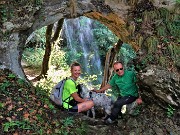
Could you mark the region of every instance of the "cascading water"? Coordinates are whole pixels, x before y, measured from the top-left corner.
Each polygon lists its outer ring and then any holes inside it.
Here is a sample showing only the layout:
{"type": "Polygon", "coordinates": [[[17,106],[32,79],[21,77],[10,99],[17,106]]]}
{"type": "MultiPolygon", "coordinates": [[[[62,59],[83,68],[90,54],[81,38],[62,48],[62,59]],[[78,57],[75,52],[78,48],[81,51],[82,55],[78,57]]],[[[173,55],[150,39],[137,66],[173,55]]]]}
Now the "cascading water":
{"type": "Polygon", "coordinates": [[[93,33],[93,28],[95,27],[93,23],[93,20],[90,19],[85,17],[79,17],[81,18],[71,19],[65,19],[63,27],[64,32],[66,37],[67,43],[67,45],[71,52],[71,61],[76,60],[81,63],[83,69],[83,73],[86,74],[86,73],[89,75],[97,75],[98,77],[98,79],[96,83],[99,83],[100,84],[102,80],[102,70],[101,63],[99,55],[99,49],[97,45],[96,46],[95,41],[93,33]]]}

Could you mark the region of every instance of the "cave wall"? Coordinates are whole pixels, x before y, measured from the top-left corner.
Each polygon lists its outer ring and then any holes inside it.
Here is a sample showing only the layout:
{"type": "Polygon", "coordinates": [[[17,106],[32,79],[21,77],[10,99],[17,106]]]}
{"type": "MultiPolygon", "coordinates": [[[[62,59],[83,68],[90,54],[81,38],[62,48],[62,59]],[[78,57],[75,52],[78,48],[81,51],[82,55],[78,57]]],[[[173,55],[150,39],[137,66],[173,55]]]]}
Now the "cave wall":
{"type": "MultiPolygon", "coordinates": [[[[0,18],[1,18],[0,25],[0,51],[1,55],[0,60],[0,67],[3,68],[5,67],[11,70],[16,74],[24,78],[24,74],[21,65],[21,55],[23,51],[25,42],[28,36],[35,30],[48,25],[56,22],[62,18],[73,18],[81,16],[86,16],[99,21],[106,25],[113,32],[124,42],[129,43],[137,50],[139,49],[140,45],[139,46],[140,41],[133,34],[135,33],[134,24],[132,20],[135,11],[137,13],[142,12],[141,4],[138,8],[140,9],[135,8],[141,3],[144,3],[144,5],[148,5],[150,3],[156,8],[160,7],[164,7],[169,10],[173,10],[174,12],[179,13],[179,10],[174,9],[175,5],[175,1],[165,0],[157,0],[148,3],[146,0],[50,0],[42,0],[28,1],[24,0],[10,1],[2,0],[0,3],[0,9],[1,13],[0,18]]],[[[147,34],[146,32],[142,34],[147,34]]]]}

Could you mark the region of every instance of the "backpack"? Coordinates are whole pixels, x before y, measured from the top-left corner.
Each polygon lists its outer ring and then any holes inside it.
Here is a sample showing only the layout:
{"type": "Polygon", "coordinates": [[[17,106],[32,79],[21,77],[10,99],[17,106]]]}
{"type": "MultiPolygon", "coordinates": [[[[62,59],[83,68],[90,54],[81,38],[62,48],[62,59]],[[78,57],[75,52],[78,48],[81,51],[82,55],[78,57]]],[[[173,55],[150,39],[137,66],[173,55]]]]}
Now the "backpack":
{"type": "Polygon", "coordinates": [[[55,85],[51,91],[50,98],[56,105],[62,106],[63,102],[69,98],[71,97],[69,97],[63,101],[62,98],[63,91],[64,85],[67,79],[67,78],[64,79],[62,79],[59,83],[55,85]]]}

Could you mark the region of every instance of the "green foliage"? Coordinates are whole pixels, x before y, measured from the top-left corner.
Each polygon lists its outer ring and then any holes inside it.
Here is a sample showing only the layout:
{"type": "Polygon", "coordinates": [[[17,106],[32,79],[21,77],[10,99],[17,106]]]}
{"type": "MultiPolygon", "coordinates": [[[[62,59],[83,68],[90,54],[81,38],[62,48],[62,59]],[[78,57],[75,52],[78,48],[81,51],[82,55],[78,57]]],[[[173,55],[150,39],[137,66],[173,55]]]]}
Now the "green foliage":
{"type": "Polygon", "coordinates": [[[4,106],[4,103],[1,103],[0,101],[0,108],[1,110],[4,106]]]}
{"type": "Polygon", "coordinates": [[[0,89],[3,93],[7,93],[6,90],[11,84],[10,81],[6,80],[0,85],[0,89]]]}
{"type": "Polygon", "coordinates": [[[135,21],[138,23],[141,23],[143,20],[141,18],[137,18],[135,21]]]}
{"type": "Polygon", "coordinates": [[[16,0],[16,2],[15,0],[13,4],[16,5],[21,5],[28,6],[26,5],[37,6],[41,6],[43,4],[43,0],[27,0],[29,1],[25,0],[16,0]]]}
{"type": "Polygon", "coordinates": [[[81,134],[79,135],[86,134],[87,132],[87,124],[83,122],[79,123],[79,122],[74,120],[73,117],[67,117],[64,119],[60,121],[62,121],[62,125],[60,129],[56,131],[56,133],[60,133],[61,134],[66,135],[73,134],[71,135],[76,134],[81,134]],[[80,125],[76,128],[73,128],[74,124],[75,125],[77,124],[80,125]],[[72,130],[69,130],[70,129],[72,130]]]}
{"type": "Polygon", "coordinates": [[[180,4],[180,0],[176,0],[176,3],[180,4]]]}
{"type": "Polygon", "coordinates": [[[124,65],[125,68],[128,68],[133,65],[130,64],[132,60],[136,57],[136,54],[132,47],[128,44],[124,43],[123,44],[119,52],[118,56],[120,57],[120,61],[122,61],[124,65]]]}
{"type": "MultiPolygon", "coordinates": [[[[167,9],[161,8],[159,9],[160,15],[160,16],[163,20],[163,21],[160,26],[157,27],[158,32],[158,36],[161,36],[160,43],[161,44],[166,47],[166,45],[168,49],[164,48],[160,48],[162,49],[166,49],[166,51],[165,56],[162,55],[160,58],[162,59],[162,57],[166,57],[167,55],[170,56],[175,60],[174,58],[177,58],[177,53],[174,53],[178,50],[179,51],[177,43],[179,42],[180,36],[180,23],[179,18],[180,20],[180,15],[175,14],[171,14],[167,9]]],[[[164,60],[166,61],[165,63],[167,64],[169,61],[164,60]]]]}
{"type": "Polygon", "coordinates": [[[48,93],[46,94],[51,94],[49,93],[52,88],[61,80],[65,78],[70,76],[70,71],[68,66],[68,69],[58,70],[56,69],[52,66],[50,66],[50,67],[47,74],[47,78],[45,79],[41,79],[36,85],[37,91],[43,89],[48,93]]]}
{"type": "Polygon", "coordinates": [[[172,117],[174,113],[175,109],[170,105],[168,105],[167,110],[167,115],[168,117],[172,117]]]}
{"type": "MultiPolygon", "coordinates": [[[[1,2],[0,7],[0,26],[5,22],[6,22],[11,18],[13,17],[13,11],[10,5],[6,4],[3,3],[3,5],[1,2]]],[[[3,34],[5,34],[4,32],[3,34]]]]}
{"type": "Polygon", "coordinates": [[[53,105],[49,102],[48,106],[50,110],[51,109],[53,112],[55,108],[54,105],[53,105]]]}
{"type": "Polygon", "coordinates": [[[100,87],[100,84],[95,83],[98,78],[98,75],[91,75],[85,74],[83,77],[78,79],[78,83],[81,84],[82,84],[86,85],[89,89],[98,88],[100,87]]]}
{"type": "Polygon", "coordinates": [[[26,46],[34,47],[39,48],[43,48],[44,50],[46,41],[46,37],[45,34],[46,36],[46,31],[47,27],[43,27],[35,31],[31,34],[29,38],[30,38],[28,42],[27,41],[26,46]]]}
{"type": "Polygon", "coordinates": [[[73,117],[68,117],[64,119],[63,118],[62,122],[65,127],[72,126],[74,123],[73,117]]]}
{"type": "Polygon", "coordinates": [[[43,1],[44,0],[34,0],[34,4],[35,6],[39,6],[42,5],[43,1]]]}
{"type": "Polygon", "coordinates": [[[154,53],[157,49],[157,45],[159,44],[158,39],[154,36],[152,36],[148,38],[147,39],[146,41],[147,43],[148,48],[147,46],[148,49],[148,54],[150,54],[154,53]]]}
{"type": "Polygon", "coordinates": [[[54,46],[51,53],[50,66],[55,66],[56,69],[64,69],[64,70],[68,69],[68,67],[66,61],[66,54],[62,49],[61,51],[59,46],[55,46],[55,48],[54,46]]]}
{"type": "Polygon", "coordinates": [[[72,131],[70,130],[69,129],[73,127],[75,122],[73,118],[74,117],[66,117],[65,119],[61,120],[61,123],[63,124],[57,123],[56,122],[56,127],[59,127],[61,124],[61,127],[56,129],[55,128],[55,133],[60,134],[66,135],[71,134],[72,134],[72,131]]]}
{"type": "Polygon", "coordinates": [[[167,63],[166,64],[167,59],[166,57],[160,56],[158,60],[160,65],[163,67],[167,67],[167,64],[166,66],[167,63]]]}
{"type": "Polygon", "coordinates": [[[160,36],[166,36],[166,32],[167,32],[164,26],[158,26],[157,29],[157,35],[160,36]]]}
{"type": "Polygon", "coordinates": [[[22,86],[25,85],[26,85],[25,80],[23,79],[18,78],[17,83],[18,81],[18,84],[22,86]]]}
{"type": "Polygon", "coordinates": [[[159,11],[160,15],[165,22],[167,22],[169,18],[170,12],[165,8],[160,8],[159,11]]]}
{"type": "Polygon", "coordinates": [[[172,59],[176,61],[176,59],[177,61],[180,56],[180,52],[179,54],[180,50],[180,47],[178,45],[174,44],[169,44],[168,47],[168,49],[170,53],[172,59]]]}
{"type": "Polygon", "coordinates": [[[36,114],[36,117],[40,123],[43,123],[44,121],[44,119],[43,119],[41,114],[36,114]]]}
{"type": "MultiPolygon", "coordinates": [[[[49,94],[50,89],[52,89],[54,85],[54,84],[51,79],[51,78],[48,77],[47,79],[41,79],[36,85],[36,89],[38,93],[36,93],[41,95],[41,90],[42,88],[44,91],[48,91],[49,94]],[[39,91],[40,91],[40,92],[39,93],[39,91]]],[[[42,93],[43,94],[45,92],[42,93]]]]}
{"type": "Polygon", "coordinates": [[[167,28],[171,35],[177,36],[180,37],[179,34],[180,36],[180,21],[176,20],[178,21],[168,22],[167,23],[167,28]]]}
{"type": "Polygon", "coordinates": [[[142,65],[148,65],[148,63],[153,61],[154,60],[154,56],[150,54],[147,55],[147,56],[143,58],[142,63],[142,65]]]}
{"type": "Polygon", "coordinates": [[[9,76],[7,77],[12,79],[16,77],[16,75],[11,73],[12,74],[7,75],[9,76]]]}
{"type": "Polygon", "coordinates": [[[157,62],[159,61],[155,60],[154,55],[150,54],[147,54],[141,61],[141,62],[136,65],[137,70],[139,70],[139,71],[143,69],[149,64],[151,63],[152,64],[159,63],[157,62]]]}
{"type": "Polygon", "coordinates": [[[97,21],[94,22],[96,26],[93,30],[93,34],[95,39],[96,39],[94,44],[95,44],[99,47],[100,51],[99,50],[100,56],[106,55],[106,53],[109,49],[113,45],[118,41],[118,37],[111,32],[113,31],[111,31],[104,25],[97,21]]]}
{"type": "Polygon", "coordinates": [[[130,115],[136,116],[140,114],[142,107],[142,105],[138,105],[134,110],[132,114],[130,115]]]}
{"type": "Polygon", "coordinates": [[[45,102],[46,98],[46,97],[50,97],[48,95],[49,90],[44,88],[40,85],[38,84],[40,83],[38,83],[35,88],[36,92],[36,94],[42,102],[45,102]]]}
{"type": "Polygon", "coordinates": [[[23,54],[22,55],[22,60],[25,61],[26,64],[30,67],[37,68],[41,68],[43,58],[44,54],[44,49],[40,48],[34,48],[36,49],[32,48],[26,48],[23,54]]]}
{"type": "MultiPolygon", "coordinates": [[[[160,8],[158,9],[149,11],[145,11],[142,13],[143,17],[144,24],[151,25],[152,28],[148,27],[152,33],[151,36],[145,37],[147,38],[142,39],[143,35],[138,36],[139,38],[137,42],[143,50],[144,49],[147,54],[145,54],[141,57],[145,57],[142,60],[143,65],[146,64],[158,64],[164,67],[168,67],[172,65],[170,65],[171,62],[171,64],[176,62],[179,56],[176,52],[180,51],[179,50],[178,45],[179,47],[180,35],[180,15],[173,12],[165,8],[160,8]]],[[[144,67],[141,65],[139,65],[139,69],[140,68],[144,67]]],[[[137,20],[138,18],[139,17],[135,18],[137,20]]]]}
{"type": "Polygon", "coordinates": [[[7,21],[8,15],[7,16],[7,11],[8,9],[4,6],[6,5],[0,5],[0,10],[1,16],[0,17],[1,17],[0,21],[1,19],[0,23],[2,23],[6,21],[7,21]]]}
{"type": "Polygon", "coordinates": [[[32,126],[31,126],[29,121],[25,120],[21,121],[10,121],[3,124],[3,130],[6,132],[10,131],[14,131],[18,128],[19,129],[27,130],[32,129],[32,126]]]}
{"type": "Polygon", "coordinates": [[[0,35],[0,37],[2,33],[3,35],[2,39],[0,39],[0,40],[7,41],[10,39],[11,32],[9,31],[2,32],[0,28],[0,33],[1,31],[0,35]]]}
{"type": "Polygon", "coordinates": [[[85,122],[81,122],[83,123],[80,123],[80,127],[76,128],[75,131],[76,134],[81,135],[87,134],[89,129],[86,123],[85,122]]]}
{"type": "Polygon", "coordinates": [[[49,134],[73,134],[71,135],[78,134],[83,134],[87,133],[85,129],[85,124],[80,121],[76,121],[73,117],[69,117],[65,118],[57,107],[53,105],[50,99],[49,100],[48,90],[41,87],[37,85],[34,91],[34,88],[26,87],[26,85],[22,85],[23,81],[23,80],[19,78],[13,77],[14,75],[10,72],[6,71],[4,75],[1,71],[2,79],[3,80],[4,78],[4,83],[0,83],[2,87],[0,88],[1,92],[0,97],[1,95],[0,110],[1,110],[0,115],[1,121],[0,134],[13,134],[17,133],[28,134],[36,134],[40,135],[49,134]],[[5,92],[2,92],[2,88],[4,89],[5,87],[5,92]],[[9,85],[12,84],[11,86],[9,85]]]}

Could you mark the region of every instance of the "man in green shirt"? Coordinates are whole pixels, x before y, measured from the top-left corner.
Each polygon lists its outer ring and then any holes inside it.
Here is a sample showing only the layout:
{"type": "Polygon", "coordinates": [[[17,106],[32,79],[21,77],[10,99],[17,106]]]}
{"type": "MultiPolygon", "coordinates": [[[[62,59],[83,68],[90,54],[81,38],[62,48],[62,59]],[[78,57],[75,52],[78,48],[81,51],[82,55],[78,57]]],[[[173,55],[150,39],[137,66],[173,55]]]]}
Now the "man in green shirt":
{"type": "Polygon", "coordinates": [[[120,93],[120,95],[114,104],[113,108],[112,109],[111,115],[107,116],[105,120],[105,123],[110,124],[110,123],[114,123],[116,119],[117,119],[119,114],[121,114],[121,109],[123,105],[129,104],[135,101],[138,97],[138,86],[136,85],[136,81],[137,81],[135,73],[132,71],[124,70],[124,68],[121,62],[116,62],[113,64],[114,72],[116,73],[112,78],[109,83],[109,84],[106,85],[99,90],[95,90],[95,92],[99,93],[104,91],[115,86],[119,89],[120,93]]]}

